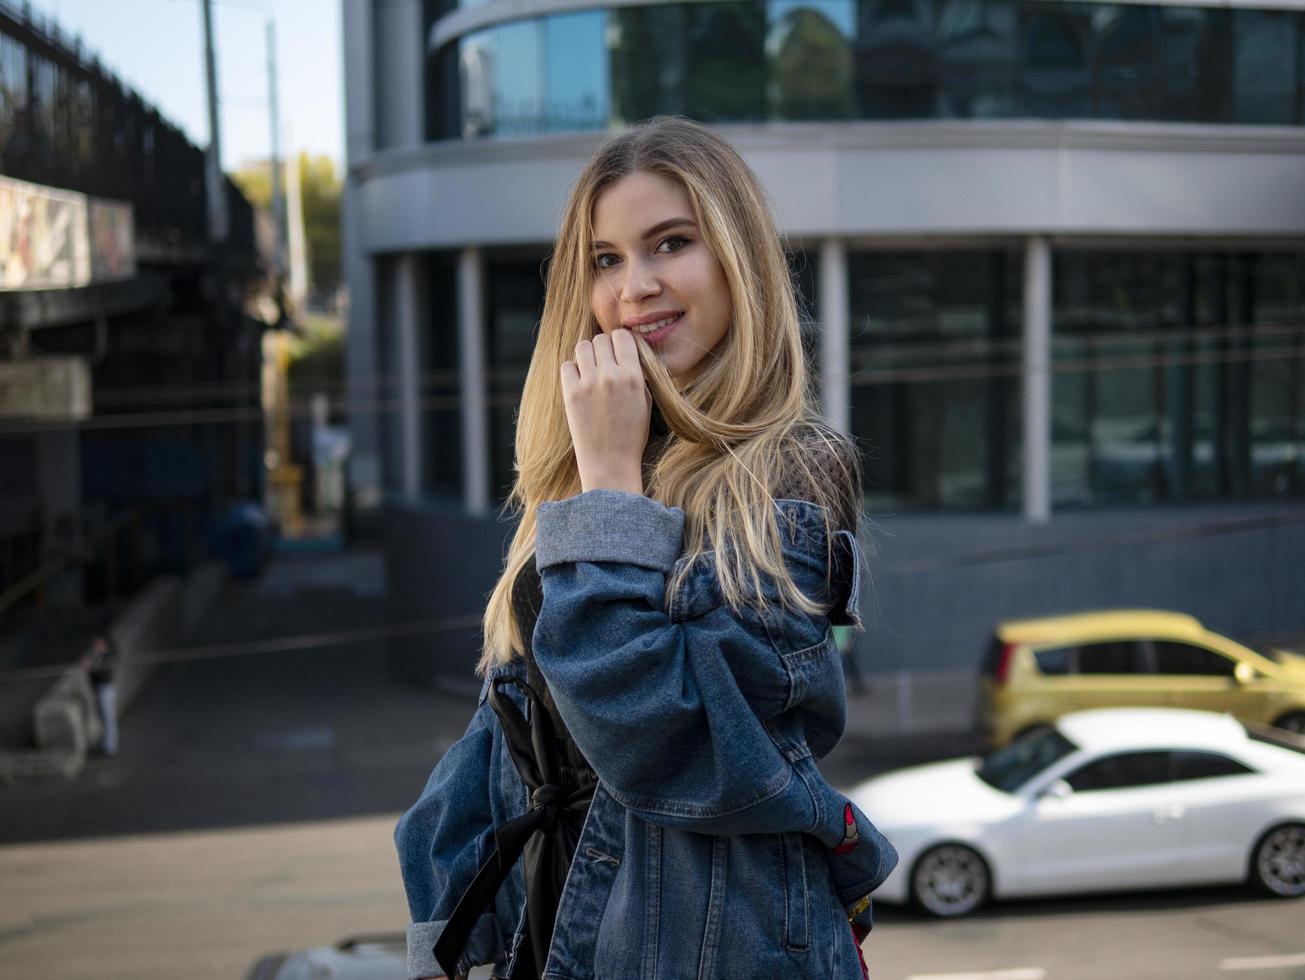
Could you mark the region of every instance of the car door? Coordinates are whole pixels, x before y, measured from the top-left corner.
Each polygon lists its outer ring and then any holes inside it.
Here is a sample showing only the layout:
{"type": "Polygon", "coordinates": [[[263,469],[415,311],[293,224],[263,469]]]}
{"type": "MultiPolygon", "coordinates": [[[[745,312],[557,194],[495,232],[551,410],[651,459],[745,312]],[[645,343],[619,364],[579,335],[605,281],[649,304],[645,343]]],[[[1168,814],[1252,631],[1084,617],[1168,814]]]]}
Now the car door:
{"type": "Polygon", "coordinates": [[[1032,894],[1138,887],[1170,883],[1178,875],[1184,843],[1182,815],[1171,803],[1168,753],[1155,751],[1111,753],[1085,763],[1064,778],[1072,791],[1062,797],[1046,791],[1030,802],[1021,836],[1019,872],[1010,889],[1032,894]]]}
{"type": "Polygon", "coordinates": [[[1165,704],[1165,683],[1149,673],[1145,645],[1133,639],[1116,639],[1081,644],[1077,649],[1073,667],[1074,681],[1066,687],[1071,693],[1071,710],[1104,707],[1131,706],[1153,706],[1165,704]]]}
{"type": "Polygon", "coordinates": [[[1153,639],[1148,642],[1155,677],[1163,679],[1165,690],[1165,704],[1177,707],[1244,714],[1249,704],[1242,704],[1243,685],[1235,679],[1236,661],[1220,653],[1196,644],[1177,640],[1153,639]]]}
{"type": "Polygon", "coordinates": [[[1183,750],[1172,753],[1171,806],[1182,809],[1185,833],[1183,850],[1177,880],[1189,883],[1241,880],[1244,876],[1253,836],[1263,824],[1267,811],[1268,778],[1237,759],[1216,751],[1183,750]]]}

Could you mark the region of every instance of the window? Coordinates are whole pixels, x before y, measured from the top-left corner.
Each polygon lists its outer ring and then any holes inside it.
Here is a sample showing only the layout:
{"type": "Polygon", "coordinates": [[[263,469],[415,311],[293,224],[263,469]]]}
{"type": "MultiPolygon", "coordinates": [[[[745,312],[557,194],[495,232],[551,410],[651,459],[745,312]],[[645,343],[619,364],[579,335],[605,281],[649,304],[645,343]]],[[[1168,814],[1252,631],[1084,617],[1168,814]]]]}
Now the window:
{"type": "MultiPolygon", "coordinates": [[[[638,121],[659,113],[677,113],[709,121],[980,118],[1131,119],[1283,125],[1305,122],[1305,15],[1298,11],[1225,10],[1154,3],[1054,3],[1035,0],[707,0],[696,2],[622,5],[516,20],[475,31],[426,54],[427,137],[434,139],[585,130],[638,121]]],[[[377,14],[377,56],[401,43],[406,18],[377,14]]],[[[390,138],[402,100],[385,100],[378,87],[375,111],[382,146],[390,138]]],[[[480,0],[424,0],[425,38],[441,16],[480,0]]]]}
{"type": "Polygon", "coordinates": [[[1036,652],[1034,656],[1039,670],[1045,675],[1063,675],[1077,673],[1075,661],[1078,647],[1071,646],[1036,652]]]}
{"type": "Polygon", "coordinates": [[[1152,642],[1156,672],[1160,674],[1232,677],[1235,669],[1234,660],[1205,648],[1181,642],[1156,640],[1152,642]]]}
{"type": "Polygon", "coordinates": [[[1022,263],[1017,252],[957,250],[905,251],[851,250],[848,255],[850,304],[849,350],[851,429],[865,450],[864,486],[872,509],[1003,509],[1017,507],[1020,495],[1021,408],[1017,364],[1020,340],[1022,263]]]}
{"type": "Polygon", "coordinates": [[[1131,752],[1108,756],[1087,764],[1068,776],[1067,781],[1076,792],[1132,788],[1165,783],[1169,781],[1169,754],[1165,752],[1131,752]]]}
{"type": "Polygon", "coordinates": [[[1084,645],[1078,651],[1078,670],[1079,674],[1114,675],[1130,675],[1142,672],[1139,660],[1140,647],[1134,641],[1111,641],[1084,645]]]}
{"type": "Polygon", "coordinates": [[[515,477],[513,468],[516,415],[543,305],[546,268],[543,253],[506,252],[489,254],[486,266],[486,288],[487,340],[485,349],[489,400],[492,488],[496,503],[506,500],[515,477]]]}
{"type": "Polygon", "coordinates": [[[1009,745],[986,756],[977,772],[979,778],[993,787],[1006,792],[1013,792],[1034,776],[1056,762],[1077,750],[1077,746],[1055,729],[1047,730],[1018,739],[1009,745]]]}
{"type": "Polygon", "coordinates": [[[1172,753],[1172,778],[1176,781],[1183,781],[1253,773],[1254,770],[1237,761],[1219,753],[1194,751],[1179,751],[1172,753]]]}

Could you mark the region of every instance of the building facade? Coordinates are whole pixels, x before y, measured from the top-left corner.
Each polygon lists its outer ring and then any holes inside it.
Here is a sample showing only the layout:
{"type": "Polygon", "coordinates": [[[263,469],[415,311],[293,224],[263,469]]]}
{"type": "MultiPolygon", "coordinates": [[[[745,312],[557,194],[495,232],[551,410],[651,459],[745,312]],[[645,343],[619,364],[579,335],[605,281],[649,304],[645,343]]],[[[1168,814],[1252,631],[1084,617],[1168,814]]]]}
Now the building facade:
{"type": "MultiPolygon", "coordinates": [[[[346,196],[355,500],[385,505],[392,566],[420,570],[415,527],[481,527],[496,560],[505,530],[492,517],[511,484],[513,418],[541,304],[548,249],[569,184],[595,146],[614,129],[658,113],[681,113],[719,127],[759,174],[773,202],[805,309],[825,413],[862,446],[875,588],[866,610],[880,627],[861,640],[866,667],[972,672],[992,622],[1004,616],[1118,603],[1178,606],[1234,632],[1305,629],[1305,601],[1232,601],[1218,588],[1164,573],[1183,561],[1245,575],[1272,593],[1285,576],[1305,595],[1300,563],[1265,555],[1286,540],[1305,548],[1305,134],[1305,3],[1062,3],[1051,0],[755,0],[581,3],[576,0],[345,0],[349,173],[346,196]]],[[[474,589],[459,596],[461,614],[482,608],[474,589]]]]}

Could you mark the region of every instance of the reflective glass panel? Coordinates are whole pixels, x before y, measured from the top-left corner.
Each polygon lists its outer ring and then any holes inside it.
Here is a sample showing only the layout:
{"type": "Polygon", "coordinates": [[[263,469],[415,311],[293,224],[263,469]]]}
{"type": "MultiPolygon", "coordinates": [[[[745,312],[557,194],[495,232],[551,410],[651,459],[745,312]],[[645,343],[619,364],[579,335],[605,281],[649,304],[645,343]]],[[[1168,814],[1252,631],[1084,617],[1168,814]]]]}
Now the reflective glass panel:
{"type": "Polygon", "coordinates": [[[435,497],[460,501],[462,497],[462,450],[458,342],[458,325],[456,252],[438,252],[427,257],[426,268],[429,309],[428,333],[423,349],[424,363],[420,378],[421,403],[423,412],[423,431],[427,444],[424,480],[426,491],[435,497]]]}
{"type": "Polygon", "coordinates": [[[940,81],[940,68],[935,36],[933,0],[859,0],[853,67],[855,91],[859,115],[869,119],[929,118],[935,115],[940,81]]]}
{"type": "Polygon", "coordinates": [[[1232,13],[1233,35],[1232,105],[1233,121],[1244,123],[1289,124],[1298,121],[1297,104],[1298,14],[1282,11],[1237,10],[1232,13]]]}
{"type": "MultiPolygon", "coordinates": [[[[557,14],[476,31],[429,55],[426,82],[427,131],[431,138],[593,130],[672,112],[708,121],[975,118],[1062,118],[1294,124],[1305,122],[1305,15],[1297,12],[1029,0],[717,0],[710,2],[642,5],[557,14]]],[[[449,0],[427,0],[427,32],[449,7],[449,0]]]]}
{"type": "Polygon", "coordinates": [[[939,116],[958,118],[1001,118],[1010,116],[1015,108],[1016,24],[1015,3],[997,0],[944,0],[939,4],[936,28],[940,78],[939,116]]]}
{"type": "Polygon", "coordinates": [[[769,0],[767,7],[766,57],[769,73],[767,104],[770,118],[791,120],[848,118],[853,115],[851,39],[855,9],[852,0],[769,0]]]}
{"type": "Polygon", "coordinates": [[[505,500],[512,486],[516,413],[534,344],[536,328],[542,311],[546,270],[544,253],[505,252],[492,255],[486,263],[486,311],[487,317],[486,360],[490,415],[491,463],[492,486],[496,501],[505,500]]]}
{"type": "Polygon", "coordinates": [[[684,37],[684,8],[679,5],[654,5],[616,8],[610,12],[607,32],[612,88],[612,111],[616,122],[635,122],[662,113],[681,113],[685,109],[684,86],[686,71],[684,37]]]}
{"type": "Polygon", "coordinates": [[[766,64],[764,54],[766,27],[766,6],[753,0],[735,0],[721,3],[693,3],[685,5],[685,110],[688,115],[706,121],[759,121],[766,117],[766,64]]]}
{"type": "Polygon", "coordinates": [[[609,118],[611,87],[608,58],[605,44],[606,14],[600,10],[550,17],[543,20],[546,86],[545,115],[540,128],[549,131],[575,131],[607,127],[609,118]]]}
{"type": "Polygon", "coordinates": [[[1162,116],[1161,57],[1163,52],[1164,18],[1162,9],[1132,4],[1101,5],[1092,11],[1091,20],[1095,50],[1096,80],[1096,116],[1113,119],[1154,119],[1162,116]]]}
{"type": "Polygon", "coordinates": [[[462,95],[462,129],[464,137],[537,133],[542,128],[545,85],[543,70],[541,21],[533,20],[502,25],[464,38],[460,45],[460,80],[462,95]]]}
{"type": "Polygon", "coordinates": [[[1164,7],[1162,11],[1163,43],[1160,68],[1162,100],[1157,118],[1181,121],[1187,120],[1222,121],[1228,117],[1229,12],[1210,8],[1164,7]]]}
{"type": "Polygon", "coordinates": [[[1059,506],[1147,501],[1292,497],[1305,491],[1305,258],[1299,253],[1119,253],[1061,251],[1054,260],[1053,503],[1059,506]]]}
{"type": "Polygon", "coordinates": [[[848,256],[851,298],[850,367],[852,430],[866,449],[865,490],[871,509],[1010,508],[1019,504],[1020,408],[1017,373],[1020,326],[1020,263],[1018,253],[997,251],[853,252],[848,256]]]}

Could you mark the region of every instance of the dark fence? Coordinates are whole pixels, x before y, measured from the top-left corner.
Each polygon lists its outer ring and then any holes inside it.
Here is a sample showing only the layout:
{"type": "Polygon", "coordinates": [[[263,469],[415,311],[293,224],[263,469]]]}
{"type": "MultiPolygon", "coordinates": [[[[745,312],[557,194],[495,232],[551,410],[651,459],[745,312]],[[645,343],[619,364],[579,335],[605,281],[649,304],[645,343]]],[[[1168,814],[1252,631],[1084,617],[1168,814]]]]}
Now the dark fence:
{"type": "MultiPolygon", "coordinates": [[[[138,249],[147,260],[150,255],[182,254],[207,245],[205,153],[83,50],[79,40],[66,37],[53,22],[37,23],[28,8],[0,0],[0,174],[49,186],[133,203],[138,249]]],[[[252,256],[255,250],[253,208],[229,180],[225,180],[233,253],[252,256]]]]}

